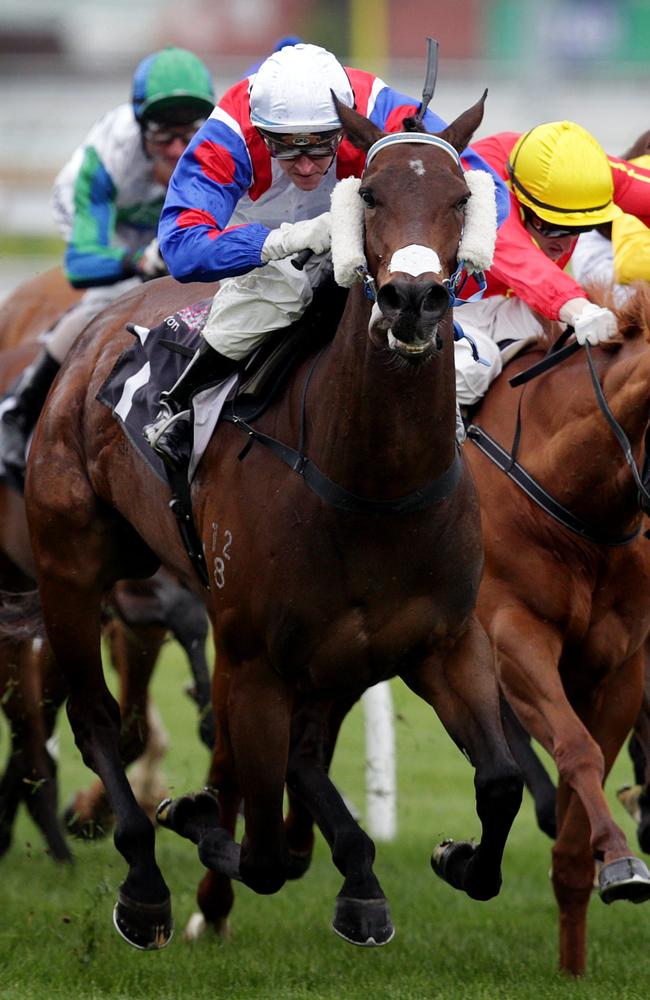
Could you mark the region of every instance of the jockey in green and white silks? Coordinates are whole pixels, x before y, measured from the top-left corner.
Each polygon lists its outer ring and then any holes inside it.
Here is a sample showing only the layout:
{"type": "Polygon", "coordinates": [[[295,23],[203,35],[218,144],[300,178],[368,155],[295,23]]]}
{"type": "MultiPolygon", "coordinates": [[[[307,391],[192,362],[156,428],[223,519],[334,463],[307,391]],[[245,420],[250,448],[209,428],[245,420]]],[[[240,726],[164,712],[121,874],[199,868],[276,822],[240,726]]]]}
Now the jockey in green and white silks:
{"type": "Polygon", "coordinates": [[[96,123],[55,180],[52,199],[55,219],[66,243],[64,270],[72,286],[86,290],[77,304],[63,316],[47,335],[45,348],[23,374],[3,407],[0,422],[0,465],[19,476],[23,474],[27,441],[59,366],[83,329],[103,308],[139,282],[167,273],[156,239],[157,226],[169,180],[177,162],[197,130],[213,109],[215,98],[210,72],[199,58],[186,50],[170,47],[146,57],[134,71],[132,100],[109,112],[96,123]]]}

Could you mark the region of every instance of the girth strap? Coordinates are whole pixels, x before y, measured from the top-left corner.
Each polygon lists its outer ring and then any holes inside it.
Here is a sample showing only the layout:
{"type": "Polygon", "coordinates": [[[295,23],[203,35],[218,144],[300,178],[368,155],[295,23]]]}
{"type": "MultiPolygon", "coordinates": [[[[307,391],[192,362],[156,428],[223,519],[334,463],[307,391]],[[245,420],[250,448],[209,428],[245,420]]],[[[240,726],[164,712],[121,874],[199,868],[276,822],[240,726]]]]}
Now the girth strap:
{"type": "Polygon", "coordinates": [[[326,477],[304,454],[286,444],[255,429],[235,414],[224,413],[221,418],[236,425],[248,434],[250,441],[256,441],[268,448],[293,470],[301,476],[308,487],[326,503],[345,512],[363,514],[404,514],[419,511],[449,498],[453,493],[461,477],[462,465],[459,448],[457,446],[453,462],[440,476],[420,489],[394,500],[372,500],[357,496],[326,477]]]}
{"type": "Polygon", "coordinates": [[[495,441],[484,429],[477,425],[470,425],[467,430],[467,437],[542,509],[566,528],[590,542],[611,547],[626,545],[635,539],[640,531],[640,526],[631,534],[616,538],[601,534],[562,505],[516,462],[512,462],[512,456],[495,441]]]}

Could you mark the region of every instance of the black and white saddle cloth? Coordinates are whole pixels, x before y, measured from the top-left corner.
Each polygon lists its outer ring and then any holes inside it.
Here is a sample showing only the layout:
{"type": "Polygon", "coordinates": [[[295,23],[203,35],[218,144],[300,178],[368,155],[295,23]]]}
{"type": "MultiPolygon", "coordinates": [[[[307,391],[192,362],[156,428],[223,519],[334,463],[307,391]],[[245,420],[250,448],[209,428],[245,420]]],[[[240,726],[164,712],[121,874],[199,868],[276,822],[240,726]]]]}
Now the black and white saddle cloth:
{"type": "MultiPolygon", "coordinates": [[[[201,332],[207,319],[213,300],[209,298],[174,313],[154,328],[135,326],[129,328],[134,335],[134,342],[120,356],[110,374],[101,387],[96,398],[110,408],[133,446],[161,481],[169,483],[164,464],[145,439],[142,428],[154,419],[158,411],[161,391],[170,389],[181,375],[199,345],[201,332]]],[[[193,397],[193,453],[187,478],[191,479],[219,418],[223,404],[237,381],[237,376],[233,375],[230,379],[203,390],[193,397]]]]}

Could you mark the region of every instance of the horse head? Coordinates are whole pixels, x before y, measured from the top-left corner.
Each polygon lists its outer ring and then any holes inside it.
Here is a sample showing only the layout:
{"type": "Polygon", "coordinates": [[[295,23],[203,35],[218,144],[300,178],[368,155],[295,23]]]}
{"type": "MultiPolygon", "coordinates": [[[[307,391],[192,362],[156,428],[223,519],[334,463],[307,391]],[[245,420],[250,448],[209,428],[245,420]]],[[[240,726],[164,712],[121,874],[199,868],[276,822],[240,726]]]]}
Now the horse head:
{"type": "MultiPolygon", "coordinates": [[[[465,224],[467,207],[472,196],[459,156],[482,120],[485,95],[444,130],[433,136],[407,118],[404,124],[414,130],[385,134],[364,116],[336,102],[348,141],[368,154],[362,181],[353,181],[365,239],[363,253],[375,287],[376,303],[370,322],[370,336],[378,346],[386,346],[398,356],[416,365],[428,359],[443,346],[438,331],[443,322],[451,323],[450,307],[453,302],[453,280],[458,264],[458,252],[465,224]]],[[[492,182],[488,177],[492,202],[494,198],[492,182]]],[[[333,232],[333,256],[335,252],[335,236],[333,232]]]]}

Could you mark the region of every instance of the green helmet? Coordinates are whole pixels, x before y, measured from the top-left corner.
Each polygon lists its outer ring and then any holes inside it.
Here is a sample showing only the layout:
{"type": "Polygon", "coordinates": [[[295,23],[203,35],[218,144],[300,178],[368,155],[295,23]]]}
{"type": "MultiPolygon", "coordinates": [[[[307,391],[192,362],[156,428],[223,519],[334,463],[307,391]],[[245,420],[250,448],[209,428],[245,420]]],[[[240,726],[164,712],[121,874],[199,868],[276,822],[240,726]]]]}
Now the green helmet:
{"type": "Polygon", "coordinates": [[[134,72],[132,104],[136,119],[141,123],[151,120],[166,124],[185,124],[210,115],[215,104],[214,88],[209,70],[197,56],[186,50],[174,47],[169,47],[145,57],[134,72]]]}

